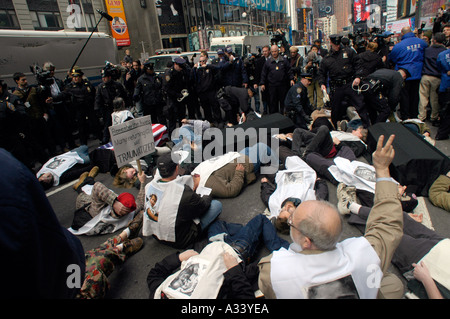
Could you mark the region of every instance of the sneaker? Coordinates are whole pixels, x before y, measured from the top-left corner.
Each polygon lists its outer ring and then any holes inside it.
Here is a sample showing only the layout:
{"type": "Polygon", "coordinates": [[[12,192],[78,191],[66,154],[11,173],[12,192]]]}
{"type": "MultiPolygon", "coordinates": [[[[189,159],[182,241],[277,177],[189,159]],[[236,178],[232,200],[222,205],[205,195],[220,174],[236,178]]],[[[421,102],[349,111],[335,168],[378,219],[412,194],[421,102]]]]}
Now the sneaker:
{"type": "Polygon", "coordinates": [[[133,254],[137,252],[142,248],[143,244],[143,239],[139,237],[129,240],[126,240],[123,244],[123,252],[128,256],[133,254]]]}
{"type": "Polygon", "coordinates": [[[98,175],[99,169],[99,168],[100,167],[96,166],[92,168],[89,173],[88,176],[94,178],[98,175]]]}
{"type": "Polygon", "coordinates": [[[87,172],[85,172],[81,174],[79,179],[77,183],[73,185],[73,189],[76,190],[77,190],[79,186],[83,183],[88,176],[89,173],[87,172]]]}
{"type": "Polygon", "coordinates": [[[138,236],[140,230],[143,222],[143,210],[139,211],[141,212],[138,212],[131,222],[128,225],[128,227],[130,231],[130,235],[128,239],[132,239],[138,236]]]}
{"type": "Polygon", "coordinates": [[[352,186],[347,186],[346,189],[347,194],[350,202],[358,202],[356,194],[356,187],[352,186]]]}
{"type": "Polygon", "coordinates": [[[350,200],[350,197],[346,190],[347,186],[340,182],[337,188],[337,195],[338,203],[337,207],[340,214],[342,215],[346,215],[350,213],[350,209],[348,208],[348,204],[350,200]]]}

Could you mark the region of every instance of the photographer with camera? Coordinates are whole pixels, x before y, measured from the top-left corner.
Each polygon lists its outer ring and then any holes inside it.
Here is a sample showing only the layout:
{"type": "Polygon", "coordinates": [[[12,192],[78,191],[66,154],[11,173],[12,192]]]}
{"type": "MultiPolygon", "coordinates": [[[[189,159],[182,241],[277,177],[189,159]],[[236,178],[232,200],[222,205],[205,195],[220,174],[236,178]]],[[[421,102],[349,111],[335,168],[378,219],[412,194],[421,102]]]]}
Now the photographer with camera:
{"type": "Polygon", "coordinates": [[[102,83],[98,87],[96,93],[94,110],[100,110],[102,114],[103,122],[103,129],[102,144],[105,144],[109,142],[110,138],[109,128],[112,124],[112,120],[111,115],[113,111],[113,102],[116,97],[121,97],[125,100],[127,99],[127,95],[125,87],[121,83],[117,81],[120,76],[120,71],[108,62],[107,64],[102,70],[102,83]]]}
{"type": "Polygon", "coordinates": [[[43,86],[39,85],[28,85],[27,78],[25,74],[21,72],[17,72],[12,76],[17,85],[16,90],[12,93],[17,96],[25,107],[26,113],[29,119],[30,131],[35,144],[37,153],[36,154],[37,160],[43,164],[51,157],[56,155],[56,147],[50,131],[50,127],[48,122],[49,116],[48,104],[45,101],[47,97],[43,86]]]}
{"type": "Polygon", "coordinates": [[[320,87],[318,80],[318,75],[320,64],[322,60],[322,56],[319,55],[319,47],[316,45],[312,45],[310,52],[308,52],[306,60],[305,59],[306,64],[304,64],[303,73],[307,73],[311,75],[312,79],[311,84],[307,88],[309,101],[313,108],[321,109],[324,105],[323,97],[323,93],[320,87]]]}

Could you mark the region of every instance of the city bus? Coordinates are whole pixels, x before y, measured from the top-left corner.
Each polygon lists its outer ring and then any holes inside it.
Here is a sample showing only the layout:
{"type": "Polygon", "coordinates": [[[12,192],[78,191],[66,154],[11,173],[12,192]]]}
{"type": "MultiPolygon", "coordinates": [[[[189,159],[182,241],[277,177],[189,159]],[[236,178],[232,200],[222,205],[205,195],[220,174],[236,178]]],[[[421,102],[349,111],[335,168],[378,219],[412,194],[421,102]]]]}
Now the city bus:
{"type": "MultiPolygon", "coordinates": [[[[26,73],[29,84],[36,84],[35,77],[30,68],[35,65],[39,65],[42,69],[43,64],[48,61],[54,64],[56,69],[55,76],[62,80],[66,77],[68,71],[75,61],[82,48],[91,34],[90,32],[60,31],[9,30],[0,30],[0,42],[2,45],[2,52],[0,56],[0,79],[5,81],[9,88],[14,88],[16,84],[13,79],[13,73],[18,72],[26,73]]],[[[118,52],[116,43],[114,38],[107,34],[98,32],[94,32],[91,38],[77,61],[76,65],[80,67],[88,79],[95,85],[101,82],[101,70],[105,65],[105,60],[117,65],[118,57],[118,52]]]]}

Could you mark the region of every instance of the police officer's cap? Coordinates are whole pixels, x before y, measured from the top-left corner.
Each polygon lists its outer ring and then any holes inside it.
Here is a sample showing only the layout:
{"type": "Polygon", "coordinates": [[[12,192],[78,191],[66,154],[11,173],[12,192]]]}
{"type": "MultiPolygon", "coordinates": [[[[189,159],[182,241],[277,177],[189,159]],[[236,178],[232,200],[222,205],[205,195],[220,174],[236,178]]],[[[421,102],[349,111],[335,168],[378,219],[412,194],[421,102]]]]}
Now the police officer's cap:
{"type": "Polygon", "coordinates": [[[105,67],[104,70],[103,68],[101,74],[102,78],[105,77],[112,76],[112,72],[111,72],[110,68],[105,67]]]}
{"type": "Polygon", "coordinates": [[[330,40],[333,44],[338,45],[341,43],[342,36],[338,34],[333,34],[329,36],[330,40]]]}
{"type": "Polygon", "coordinates": [[[83,76],[84,74],[79,66],[74,66],[71,71],[71,75],[74,76],[83,76]]]}
{"type": "Polygon", "coordinates": [[[218,49],[217,52],[218,55],[223,54],[224,54],[224,53],[223,49],[218,49]]]}
{"type": "Polygon", "coordinates": [[[143,63],[144,68],[151,69],[155,68],[154,67],[154,63],[148,60],[143,63]]]}
{"type": "Polygon", "coordinates": [[[175,57],[174,63],[178,64],[179,65],[184,65],[186,62],[186,60],[181,57],[177,57],[176,59],[175,57]]]}
{"type": "Polygon", "coordinates": [[[234,52],[233,51],[232,47],[228,46],[227,48],[226,46],[226,53],[230,54],[234,52]]]}
{"type": "Polygon", "coordinates": [[[301,76],[303,78],[308,79],[306,80],[312,81],[312,75],[309,73],[302,73],[301,76]]]}

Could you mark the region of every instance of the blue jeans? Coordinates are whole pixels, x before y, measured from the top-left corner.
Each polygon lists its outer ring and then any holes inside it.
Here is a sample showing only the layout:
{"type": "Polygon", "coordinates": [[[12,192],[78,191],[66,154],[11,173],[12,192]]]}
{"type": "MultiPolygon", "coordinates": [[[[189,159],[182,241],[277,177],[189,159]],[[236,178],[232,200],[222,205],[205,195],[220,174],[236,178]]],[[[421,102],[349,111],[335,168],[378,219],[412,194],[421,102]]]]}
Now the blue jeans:
{"type": "Polygon", "coordinates": [[[245,253],[240,257],[247,258],[252,258],[255,254],[261,239],[261,237],[267,249],[271,252],[278,250],[281,248],[288,248],[290,243],[278,236],[276,230],[268,218],[261,214],[256,216],[245,225],[230,223],[220,220],[215,221],[208,229],[208,238],[223,233],[225,233],[224,241],[231,246],[239,248],[240,251],[245,253]]]}
{"type": "Polygon", "coordinates": [[[216,200],[212,200],[210,206],[208,210],[200,219],[200,225],[202,230],[205,230],[210,224],[214,222],[215,219],[219,216],[222,211],[222,204],[220,201],[216,200]]]}
{"type": "Polygon", "coordinates": [[[75,152],[83,159],[84,163],[85,164],[89,164],[90,162],[89,152],[88,147],[87,145],[82,145],[72,150],[74,152],[75,152]]]}
{"type": "Polygon", "coordinates": [[[251,163],[253,164],[255,173],[259,171],[261,164],[267,164],[271,163],[272,165],[276,165],[278,168],[279,161],[276,157],[274,152],[272,157],[272,152],[271,148],[267,145],[263,143],[257,143],[251,147],[247,147],[239,153],[249,157],[251,163]],[[273,164],[272,161],[276,161],[273,164]]]}

